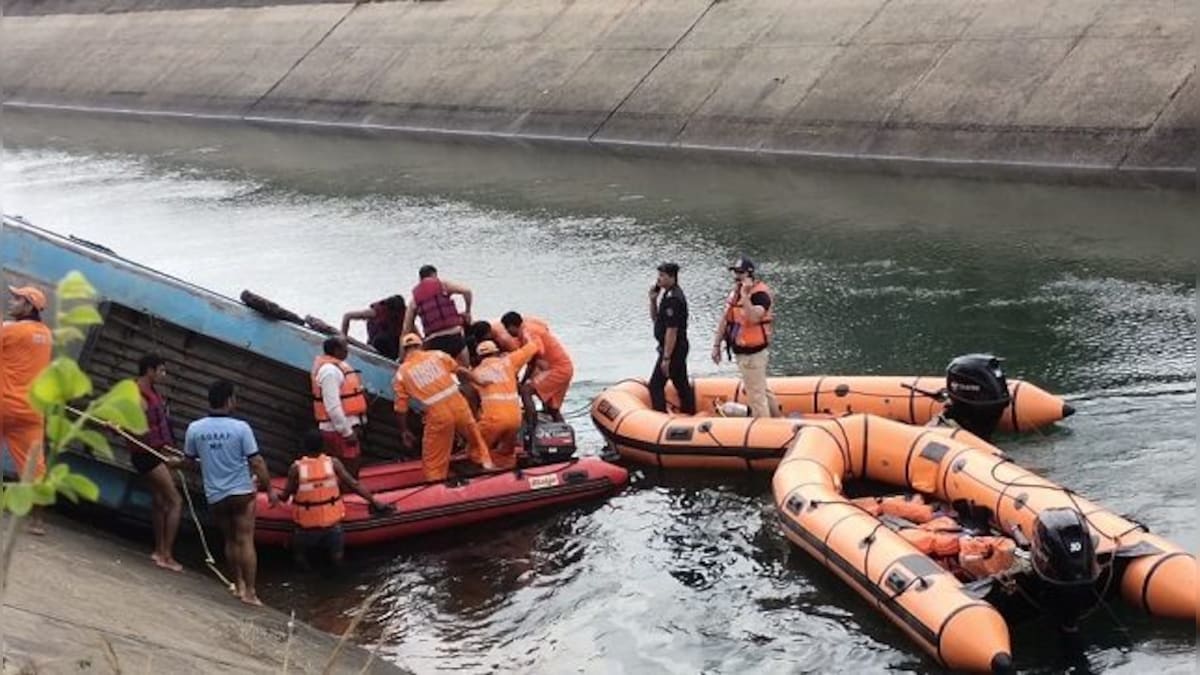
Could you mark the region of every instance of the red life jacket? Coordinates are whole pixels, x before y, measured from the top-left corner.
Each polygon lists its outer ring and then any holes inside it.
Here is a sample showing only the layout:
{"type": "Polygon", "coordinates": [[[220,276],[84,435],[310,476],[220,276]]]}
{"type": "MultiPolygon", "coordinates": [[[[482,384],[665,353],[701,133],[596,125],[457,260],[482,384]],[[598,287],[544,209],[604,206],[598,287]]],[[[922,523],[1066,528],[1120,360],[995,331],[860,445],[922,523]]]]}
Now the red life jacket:
{"type": "MultiPolygon", "coordinates": [[[[172,445],[174,441],[169,419],[169,414],[165,399],[152,387],[143,387],[139,382],[139,389],[146,406],[146,416],[148,424],[148,431],[139,439],[146,445],[156,450],[172,445]]],[[[130,447],[131,452],[147,452],[143,447],[133,443],[130,447]]]]}
{"type": "Polygon", "coordinates": [[[388,307],[384,300],[371,304],[374,316],[366,321],[366,329],[368,336],[368,341],[372,341],[378,336],[394,336],[399,340],[403,319],[403,311],[398,315],[388,307]]]}
{"type": "Polygon", "coordinates": [[[462,326],[462,319],[452,298],[447,294],[441,281],[433,276],[423,280],[413,288],[413,300],[417,314],[421,321],[423,330],[426,336],[449,329],[462,326]]]}

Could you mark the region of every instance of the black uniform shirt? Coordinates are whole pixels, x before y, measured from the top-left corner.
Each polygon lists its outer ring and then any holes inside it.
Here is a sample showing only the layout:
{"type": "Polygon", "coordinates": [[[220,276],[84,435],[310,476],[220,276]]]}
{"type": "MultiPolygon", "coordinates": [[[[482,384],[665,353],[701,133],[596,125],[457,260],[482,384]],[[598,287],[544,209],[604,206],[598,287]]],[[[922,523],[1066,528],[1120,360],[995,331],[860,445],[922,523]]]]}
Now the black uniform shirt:
{"type": "Polygon", "coordinates": [[[673,286],[662,294],[654,326],[654,335],[661,348],[663,344],[667,328],[678,328],[677,344],[684,344],[687,340],[687,332],[688,311],[686,298],[680,286],[673,286]]]}

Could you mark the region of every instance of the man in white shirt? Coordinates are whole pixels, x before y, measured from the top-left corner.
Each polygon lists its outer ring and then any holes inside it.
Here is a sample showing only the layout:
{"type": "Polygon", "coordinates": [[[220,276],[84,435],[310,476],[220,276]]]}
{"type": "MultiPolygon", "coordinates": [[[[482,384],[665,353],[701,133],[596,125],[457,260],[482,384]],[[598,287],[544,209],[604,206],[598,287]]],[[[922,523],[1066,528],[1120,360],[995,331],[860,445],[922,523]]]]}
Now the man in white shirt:
{"type": "Polygon", "coordinates": [[[368,403],[359,372],[351,367],[346,361],[349,355],[347,339],[343,336],[334,336],[325,340],[323,347],[324,353],[316,358],[312,372],[312,383],[314,415],[325,441],[328,454],[339,458],[351,474],[357,478],[361,462],[361,454],[359,444],[362,428],[365,424],[368,403]]]}

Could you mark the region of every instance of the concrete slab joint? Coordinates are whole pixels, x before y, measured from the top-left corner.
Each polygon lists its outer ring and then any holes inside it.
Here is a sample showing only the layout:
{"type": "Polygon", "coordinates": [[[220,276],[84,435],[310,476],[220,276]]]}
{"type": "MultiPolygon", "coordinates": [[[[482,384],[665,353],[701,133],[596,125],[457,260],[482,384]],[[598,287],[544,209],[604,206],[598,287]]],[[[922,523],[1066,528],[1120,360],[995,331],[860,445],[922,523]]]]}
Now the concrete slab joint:
{"type": "Polygon", "coordinates": [[[7,105],[42,106],[445,134],[565,140],[583,144],[727,150],[742,153],[954,166],[976,163],[1108,172],[1132,167],[1195,180],[1194,90],[1193,3],[1165,0],[682,0],[668,3],[645,0],[450,0],[435,3],[257,0],[7,0],[5,57],[0,63],[7,105]]]}

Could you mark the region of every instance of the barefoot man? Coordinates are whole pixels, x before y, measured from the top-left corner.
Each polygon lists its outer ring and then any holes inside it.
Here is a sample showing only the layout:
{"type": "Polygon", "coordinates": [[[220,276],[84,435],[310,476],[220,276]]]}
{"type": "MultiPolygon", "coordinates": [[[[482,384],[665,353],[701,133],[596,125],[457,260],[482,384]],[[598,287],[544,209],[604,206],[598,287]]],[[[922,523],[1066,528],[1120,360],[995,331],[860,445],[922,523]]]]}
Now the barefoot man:
{"type": "Polygon", "coordinates": [[[213,518],[224,535],[226,563],[233,567],[236,581],[236,593],[243,602],[252,605],[261,605],[255,587],[257,559],[254,541],[256,490],[251,473],[257,478],[258,484],[266,489],[271,508],[279,505],[279,497],[271,485],[266,463],[260,454],[252,430],[246,422],[230,417],[236,405],[234,385],[226,380],[217,380],[210,387],[208,393],[210,414],[191,423],[186,430],[183,465],[194,470],[198,467],[202,474],[206,498],[213,518]]]}
{"type": "Polygon", "coordinates": [[[157,387],[167,378],[166,365],[162,358],[148,353],[139,360],[137,382],[148,424],[148,432],[139,439],[140,443],[129,445],[130,459],[137,472],[146,480],[152,495],[152,521],[155,545],[151,558],[159,567],[178,572],[184,568],[173,558],[174,544],[179,527],[182,500],[170,471],[159,456],[177,456],[167,401],[157,387]]]}

